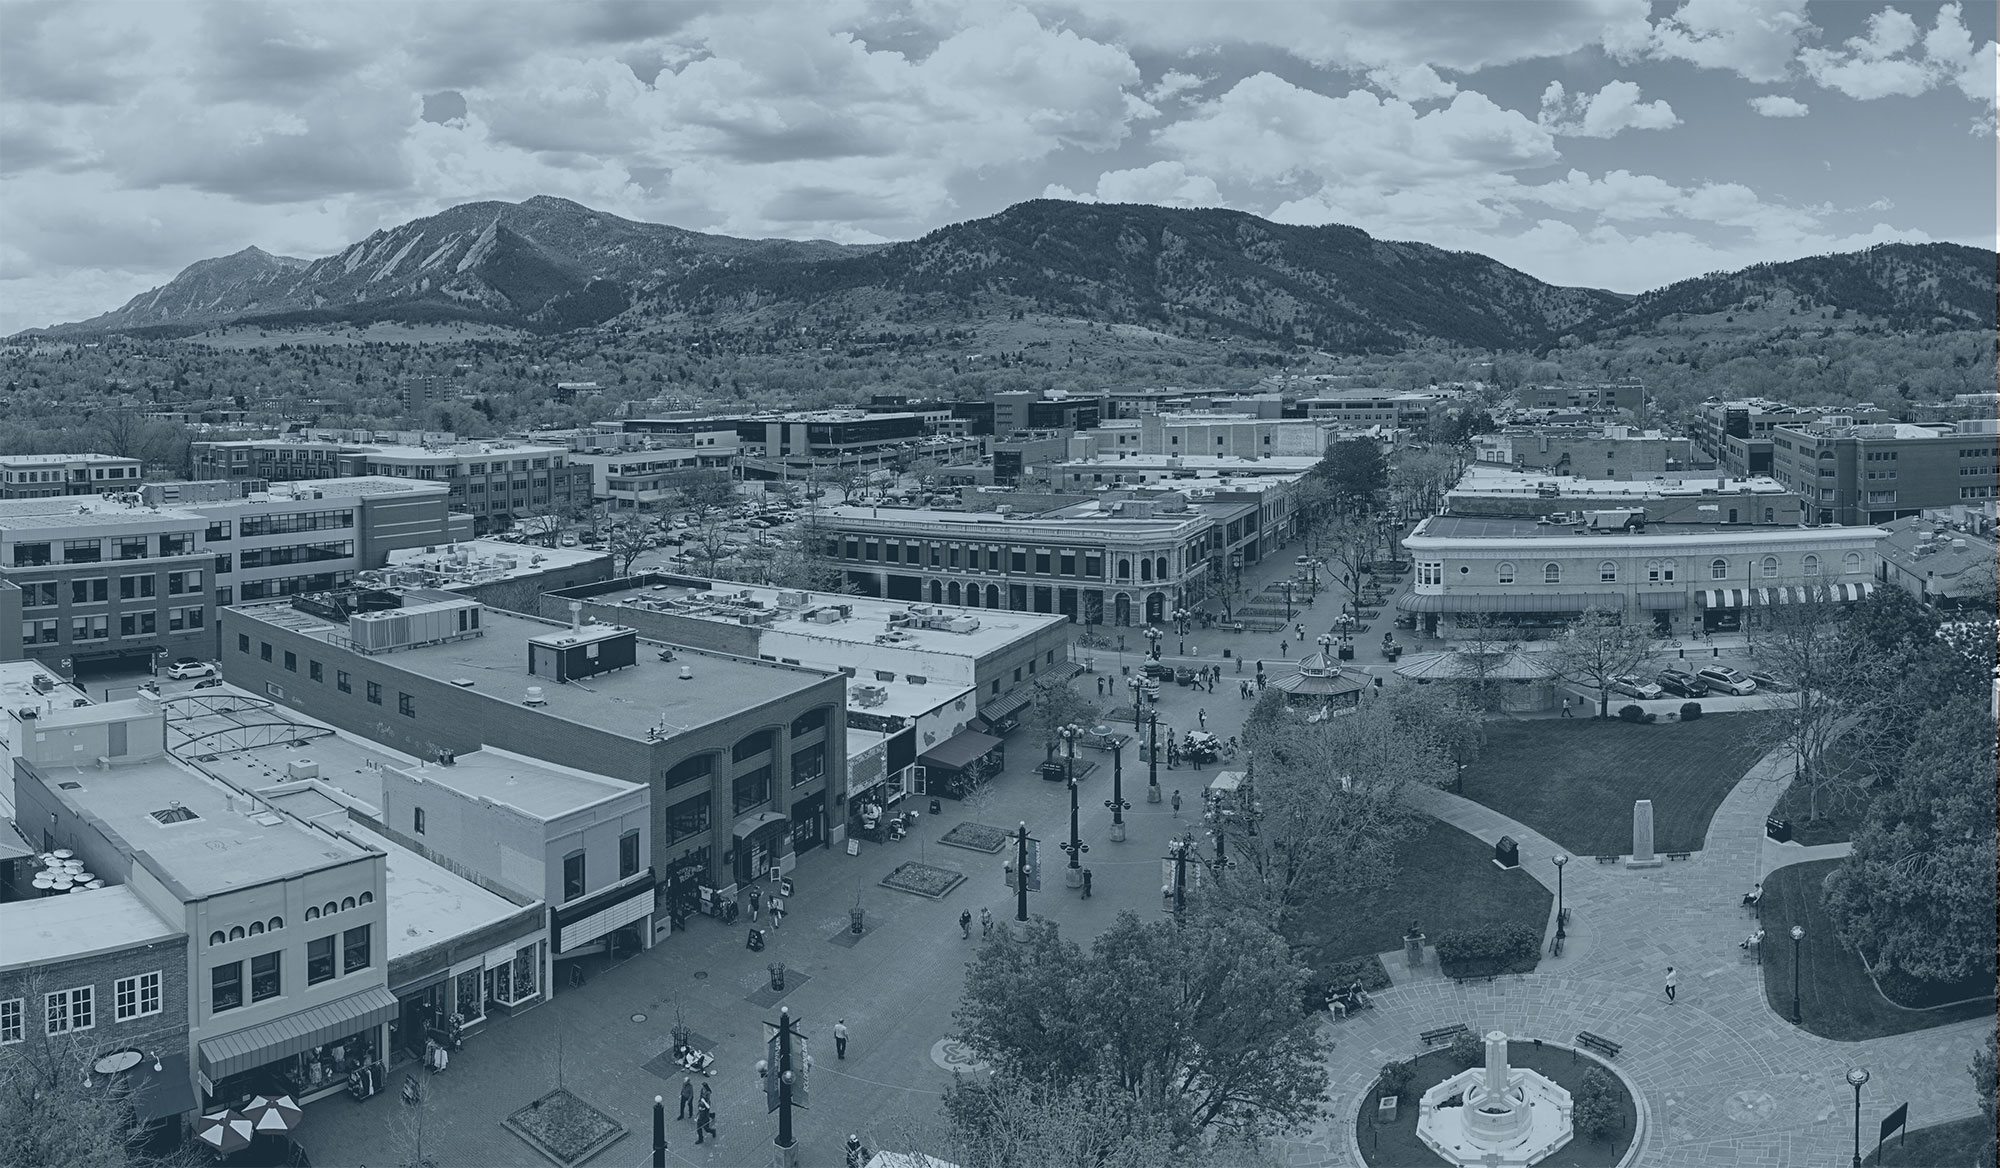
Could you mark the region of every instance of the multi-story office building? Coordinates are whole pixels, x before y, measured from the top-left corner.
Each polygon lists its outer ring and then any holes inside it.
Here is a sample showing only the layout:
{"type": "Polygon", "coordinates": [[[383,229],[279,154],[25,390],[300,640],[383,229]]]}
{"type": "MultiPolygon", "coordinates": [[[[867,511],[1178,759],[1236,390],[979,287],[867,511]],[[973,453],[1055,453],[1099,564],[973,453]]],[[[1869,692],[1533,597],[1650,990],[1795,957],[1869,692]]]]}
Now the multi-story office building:
{"type": "Polygon", "coordinates": [[[873,470],[916,459],[950,461],[982,450],[979,440],[926,434],[924,418],[916,412],[870,413],[857,410],[829,410],[743,418],[735,422],[740,448],[738,464],[745,479],[807,480],[851,469],[873,470]]]}
{"type": "Polygon", "coordinates": [[[217,649],[214,612],[220,606],[342,586],[359,570],[382,567],[394,549],[437,545],[470,535],[470,522],[447,511],[444,485],[382,478],[316,480],[240,497],[229,491],[201,492],[223,496],[163,508],[106,497],[0,503],[0,578],[20,589],[0,602],[0,660],[31,656],[50,664],[66,659],[83,672],[145,664],[153,657],[212,657],[217,649]],[[19,617],[6,620],[12,596],[19,595],[19,617]]]}
{"type": "Polygon", "coordinates": [[[1007,505],[992,513],[838,507],[821,512],[825,556],[840,565],[846,584],[864,596],[1020,612],[1055,613],[1086,624],[1128,625],[1161,623],[1171,611],[1199,603],[1218,582],[1214,520],[1175,493],[1156,499],[1124,499],[1085,503],[1031,516],[1015,515],[1007,505]]]}
{"type": "Polygon", "coordinates": [[[1869,425],[1894,421],[1888,413],[1867,404],[1841,408],[1793,406],[1764,399],[1746,399],[1704,403],[1695,409],[1688,422],[1688,430],[1698,452],[1724,472],[1736,476],[1773,474],[1771,433],[1775,427],[1807,425],[1835,413],[1869,425]]]}
{"type": "Polygon", "coordinates": [[[1845,416],[1834,416],[1803,426],[1777,426],[1772,429],[1773,477],[1807,501],[1812,522],[1844,524],[1880,523],[1962,503],[1995,498],[1996,474],[2000,474],[2000,421],[1985,419],[1922,426],[1902,423],[1851,424],[1845,416]]]}
{"type": "MultiPolygon", "coordinates": [[[[1137,449],[1139,454],[1159,456],[1189,456],[1254,460],[1273,457],[1319,459],[1340,432],[1335,422],[1321,419],[1290,419],[1204,411],[1200,412],[1165,412],[1146,415],[1136,420],[1139,431],[1137,449]]],[[[1122,446],[1123,430],[1113,429],[1100,449],[1106,453],[1116,453],[1122,446]]]]}
{"type": "Polygon", "coordinates": [[[1648,524],[1710,524],[1797,527],[1807,518],[1799,497],[1768,477],[1693,476],[1677,475],[1637,481],[1528,473],[1481,462],[1469,465],[1456,485],[1444,494],[1444,511],[1450,515],[1538,519],[1577,524],[1586,510],[1642,510],[1648,524]]]}
{"type": "Polygon", "coordinates": [[[1690,470],[1694,456],[1692,440],[1670,437],[1658,430],[1642,430],[1626,425],[1606,425],[1597,427],[1554,426],[1538,427],[1509,427],[1473,438],[1477,462],[1552,475],[1567,475],[1595,479],[1637,480],[1690,470]]]}
{"type": "Polygon", "coordinates": [[[1381,427],[1422,430],[1447,407],[1447,395],[1382,389],[1350,389],[1320,392],[1298,400],[1297,406],[1307,418],[1329,422],[1346,429],[1381,427]]]}
{"type": "Polygon", "coordinates": [[[292,438],[191,443],[194,478],[229,479],[258,478],[275,482],[365,476],[444,483],[450,510],[472,514],[476,533],[505,529],[516,519],[533,515],[579,511],[591,505],[591,471],[573,463],[565,446],[494,441],[454,441],[442,434],[436,442],[414,445],[292,438]]]}
{"type": "Polygon", "coordinates": [[[1510,628],[1564,625],[1588,609],[1620,615],[1626,623],[1648,622],[1663,633],[1699,625],[1708,632],[1758,626],[1766,606],[1793,601],[1803,588],[1844,601],[1858,600],[1873,588],[1879,572],[1875,545],[1884,533],[1874,528],[1811,528],[1714,524],[1649,524],[1643,509],[1584,512],[1580,522],[1557,524],[1541,519],[1443,515],[1426,518],[1402,542],[1417,566],[1414,587],[1396,607],[1421,619],[1428,635],[1461,636],[1494,622],[1510,628]]]}
{"type": "Polygon", "coordinates": [[[687,445],[602,452],[573,453],[570,461],[590,472],[593,499],[621,510],[647,508],[672,500],[682,486],[697,476],[730,471],[737,452],[732,434],[726,444],[687,445]]]}
{"type": "Polygon", "coordinates": [[[1103,417],[1102,400],[1095,397],[1078,397],[1058,392],[1046,393],[1027,391],[995,391],[988,395],[993,407],[993,423],[996,436],[1004,437],[1017,431],[1086,430],[1096,426],[1103,417]]]}
{"type": "Polygon", "coordinates": [[[122,492],[136,489],[142,476],[140,459],[90,453],[77,454],[17,454],[0,456],[0,499],[27,499],[122,492]]]}
{"type": "Polygon", "coordinates": [[[223,619],[223,673],[231,682],[334,725],[429,760],[491,746],[649,786],[652,821],[650,867],[670,885],[729,886],[792,866],[797,852],[826,842],[831,791],[845,753],[843,675],[680,647],[669,662],[631,628],[542,620],[493,611],[452,593],[351,591],[227,609],[223,619]]]}
{"type": "Polygon", "coordinates": [[[183,768],[166,756],[166,717],[157,702],[144,698],[47,712],[24,742],[14,772],[15,808],[52,845],[71,851],[105,884],[125,886],[185,939],[175,984],[184,987],[188,1042],[195,1054],[196,1099],[227,1105],[278,1080],[304,1103],[343,1089],[348,1072],[380,1060],[397,1001],[385,987],[386,875],[384,854],[343,829],[308,822],[183,768]]]}
{"type": "Polygon", "coordinates": [[[1623,410],[1637,413],[1645,408],[1645,392],[1643,383],[1634,382],[1581,384],[1567,383],[1523,386],[1514,393],[1515,401],[1522,408],[1549,409],[1572,409],[1588,411],[1623,410]]]}

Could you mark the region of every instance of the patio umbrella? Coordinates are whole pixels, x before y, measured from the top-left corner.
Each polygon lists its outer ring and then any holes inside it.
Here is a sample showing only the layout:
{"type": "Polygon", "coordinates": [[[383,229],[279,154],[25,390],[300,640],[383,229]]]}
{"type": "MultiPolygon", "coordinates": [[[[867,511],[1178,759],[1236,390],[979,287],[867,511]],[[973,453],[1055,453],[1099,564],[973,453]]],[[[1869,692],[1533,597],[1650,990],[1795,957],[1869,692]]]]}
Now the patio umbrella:
{"type": "Polygon", "coordinates": [[[253,1129],[251,1121],[241,1113],[234,1110],[225,1110],[217,1113],[203,1114],[196,1128],[196,1137],[222,1155],[226,1156],[249,1147],[252,1141],[253,1129]]]}
{"type": "Polygon", "coordinates": [[[302,1108],[288,1095],[269,1097],[260,1095],[252,1099],[244,1109],[244,1114],[251,1122],[256,1133],[287,1133],[297,1128],[303,1117],[302,1108]]]}

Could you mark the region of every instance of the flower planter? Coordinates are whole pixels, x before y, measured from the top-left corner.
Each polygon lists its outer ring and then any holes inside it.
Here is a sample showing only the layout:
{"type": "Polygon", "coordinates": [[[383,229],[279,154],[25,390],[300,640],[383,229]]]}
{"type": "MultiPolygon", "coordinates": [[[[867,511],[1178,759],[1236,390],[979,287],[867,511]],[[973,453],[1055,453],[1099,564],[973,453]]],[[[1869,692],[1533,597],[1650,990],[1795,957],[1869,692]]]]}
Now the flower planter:
{"type": "Polygon", "coordinates": [[[1378,1099],[1376,1121],[1380,1124],[1393,1123],[1397,1117],[1399,1097],[1395,1096],[1388,1096],[1378,1099]]]}

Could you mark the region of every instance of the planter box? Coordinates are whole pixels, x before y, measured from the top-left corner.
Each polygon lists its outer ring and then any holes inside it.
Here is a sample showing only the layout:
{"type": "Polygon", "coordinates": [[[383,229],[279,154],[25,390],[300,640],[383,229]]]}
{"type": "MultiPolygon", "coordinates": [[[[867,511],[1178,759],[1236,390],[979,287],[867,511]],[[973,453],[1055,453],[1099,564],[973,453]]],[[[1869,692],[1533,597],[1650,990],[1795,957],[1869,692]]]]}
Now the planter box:
{"type": "Polygon", "coordinates": [[[1378,1100],[1376,1119],[1377,1124],[1386,1124],[1393,1123],[1397,1117],[1399,1098],[1395,1096],[1389,1096],[1378,1100]]]}

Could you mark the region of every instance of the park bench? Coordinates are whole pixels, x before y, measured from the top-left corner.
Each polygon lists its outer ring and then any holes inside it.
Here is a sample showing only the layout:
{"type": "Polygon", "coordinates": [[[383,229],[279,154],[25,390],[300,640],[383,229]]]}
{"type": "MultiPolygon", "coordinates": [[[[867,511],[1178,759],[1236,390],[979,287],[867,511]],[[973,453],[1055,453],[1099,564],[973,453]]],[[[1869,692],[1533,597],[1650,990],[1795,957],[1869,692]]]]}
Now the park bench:
{"type": "Polygon", "coordinates": [[[1604,1055],[1609,1058],[1615,1058],[1622,1049],[1621,1045],[1588,1031],[1582,1031],[1577,1034],[1576,1039],[1578,1046],[1604,1055]]]}
{"type": "Polygon", "coordinates": [[[1441,1043],[1449,1043],[1462,1034],[1469,1034],[1470,1030],[1463,1022],[1449,1025],[1421,1032],[1420,1037],[1422,1044],[1426,1047],[1441,1043]]]}
{"type": "Polygon", "coordinates": [[[1623,856],[1618,855],[1598,855],[1594,857],[1597,863],[1601,865],[1614,865],[1620,862],[1623,856]]]}
{"type": "Polygon", "coordinates": [[[1670,861],[1688,861],[1691,857],[1691,852],[1682,851],[1666,853],[1666,858],[1670,861]]]}

